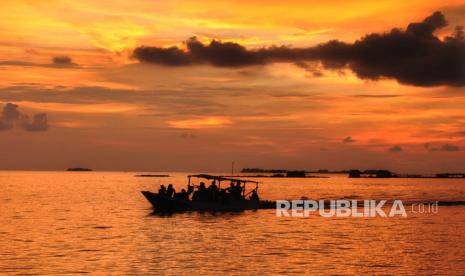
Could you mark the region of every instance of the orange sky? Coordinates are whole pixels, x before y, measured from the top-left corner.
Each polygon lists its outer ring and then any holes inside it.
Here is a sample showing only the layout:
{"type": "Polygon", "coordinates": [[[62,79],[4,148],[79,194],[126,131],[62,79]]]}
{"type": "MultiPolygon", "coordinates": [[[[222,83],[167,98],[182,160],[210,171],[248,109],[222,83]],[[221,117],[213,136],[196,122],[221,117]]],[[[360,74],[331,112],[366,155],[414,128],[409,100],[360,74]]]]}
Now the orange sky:
{"type": "Polygon", "coordinates": [[[310,71],[289,62],[237,68],[218,68],[207,65],[168,67],[140,63],[131,56],[137,46],[184,47],[182,42],[193,35],[206,44],[212,39],[237,42],[250,49],[275,45],[307,47],[335,39],[351,43],[369,33],[389,31],[393,27],[405,28],[411,22],[419,22],[434,12],[441,10],[450,23],[436,35],[442,38],[452,33],[455,25],[465,25],[465,6],[462,1],[265,1],[164,1],[75,1],[55,0],[45,1],[19,0],[2,3],[0,14],[0,109],[7,103],[18,104],[18,110],[34,124],[33,115],[46,112],[49,128],[25,128],[18,120],[11,128],[0,130],[0,169],[61,169],[73,166],[86,166],[102,170],[152,170],[215,171],[228,170],[233,159],[239,167],[300,168],[315,169],[386,168],[401,172],[465,171],[465,96],[463,87],[436,86],[422,87],[399,84],[394,78],[371,81],[360,79],[349,70],[328,70],[319,67],[322,73],[317,76],[310,71]],[[52,61],[57,57],[70,57],[70,62],[52,61]]]}

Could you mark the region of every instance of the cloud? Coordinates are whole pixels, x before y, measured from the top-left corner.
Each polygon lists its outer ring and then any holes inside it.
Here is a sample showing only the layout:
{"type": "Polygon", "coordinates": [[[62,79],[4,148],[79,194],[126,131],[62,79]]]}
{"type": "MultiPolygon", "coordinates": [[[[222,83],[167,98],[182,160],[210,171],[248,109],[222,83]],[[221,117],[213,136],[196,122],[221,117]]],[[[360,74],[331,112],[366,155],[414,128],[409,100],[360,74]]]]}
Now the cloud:
{"type": "Polygon", "coordinates": [[[388,151],[394,153],[396,153],[403,152],[403,148],[399,146],[393,146],[389,148],[388,151]]]}
{"type": "MultiPolygon", "coordinates": [[[[214,96],[218,94],[216,90],[211,90],[207,87],[203,89],[201,95],[197,90],[193,91],[183,90],[184,93],[179,93],[180,90],[175,90],[170,88],[162,89],[158,89],[156,94],[151,90],[116,89],[101,87],[53,87],[55,88],[28,86],[13,86],[4,88],[0,88],[0,101],[6,102],[21,101],[44,103],[63,104],[88,105],[88,106],[100,104],[116,105],[120,104],[124,107],[135,105],[144,105],[143,113],[148,114],[156,114],[157,117],[166,116],[175,116],[179,115],[179,110],[183,110],[182,114],[186,116],[202,116],[208,114],[223,115],[227,110],[228,104],[216,101],[214,96]]],[[[96,107],[100,112],[106,110],[96,107]]],[[[233,109],[234,115],[239,111],[233,109]]],[[[240,114],[244,113],[241,109],[240,114]]]]}
{"type": "Polygon", "coordinates": [[[342,140],[343,143],[353,143],[357,141],[355,140],[350,136],[347,137],[342,140]]]}
{"type": "Polygon", "coordinates": [[[459,151],[460,149],[460,147],[456,145],[446,143],[439,147],[433,147],[429,144],[426,144],[424,145],[425,149],[431,152],[439,151],[443,151],[452,152],[459,151]]]}
{"type": "Polygon", "coordinates": [[[52,62],[55,65],[61,67],[70,67],[78,65],[76,64],[75,64],[71,58],[67,56],[55,56],[57,57],[53,57],[52,62]]]}
{"type": "Polygon", "coordinates": [[[20,117],[20,113],[18,110],[18,106],[14,104],[10,103],[9,103],[5,105],[5,106],[0,117],[0,130],[9,130],[13,128],[15,124],[19,121],[20,117]]]}
{"type": "MultiPolygon", "coordinates": [[[[186,52],[176,47],[165,48],[153,47],[147,47],[143,46],[135,49],[133,55],[139,61],[171,66],[177,66],[206,63],[220,67],[238,67],[265,64],[267,61],[266,56],[257,51],[252,51],[248,50],[243,46],[237,43],[231,42],[223,42],[215,40],[211,41],[209,45],[205,45],[194,37],[189,39],[185,43],[188,51],[186,52]]],[[[267,51],[265,48],[260,51],[267,51]]]]}
{"type": "Polygon", "coordinates": [[[406,29],[395,28],[385,33],[375,33],[369,34],[351,44],[335,40],[312,47],[304,48],[294,48],[286,46],[274,46],[256,49],[248,49],[238,43],[213,40],[208,44],[204,44],[195,38],[190,38],[185,42],[186,50],[176,47],[165,48],[141,46],[134,50],[133,57],[142,62],[170,66],[183,66],[201,64],[207,64],[218,67],[240,67],[269,64],[276,62],[291,62],[299,65],[312,61],[319,61],[325,69],[339,70],[349,68],[361,79],[376,80],[387,78],[395,79],[401,83],[416,86],[436,86],[440,85],[459,86],[465,86],[465,47],[464,32],[462,27],[457,27],[455,34],[442,40],[433,33],[447,25],[447,21],[442,13],[438,11],[427,17],[421,22],[410,23],[406,29]]]}
{"type": "Polygon", "coordinates": [[[7,121],[15,121],[19,119],[20,117],[20,113],[18,109],[18,105],[12,104],[13,103],[9,103],[5,105],[5,106],[2,113],[2,117],[7,121]]]}
{"type": "Polygon", "coordinates": [[[48,129],[49,128],[47,114],[45,113],[42,113],[34,115],[32,121],[30,121],[27,115],[24,115],[22,125],[23,128],[28,131],[44,131],[48,129]]]}
{"type": "Polygon", "coordinates": [[[10,60],[6,60],[0,61],[0,66],[11,66],[32,67],[36,67],[57,68],[80,68],[79,64],[73,62],[73,61],[70,57],[66,56],[57,56],[52,58],[51,63],[37,63],[26,61],[10,60]]]}
{"type": "Polygon", "coordinates": [[[168,66],[174,66],[189,65],[191,62],[188,56],[185,52],[180,49],[176,47],[165,48],[151,47],[146,47],[142,46],[135,49],[133,54],[135,58],[139,60],[144,62],[155,63],[168,66]]]}
{"type": "Polygon", "coordinates": [[[0,116],[0,131],[5,130],[11,130],[15,127],[20,127],[27,131],[35,132],[38,131],[46,131],[49,127],[47,114],[43,113],[37,114],[33,116],[32,120],[30,120],[29,116],[19,111],[19,106],[15,104],[11,103],[7,103],[4,107],[2,112],[0,116]]]}
{"type": "Polygon", "coordinates": [[[352,97],[361,98],[392,98],[401,97],[401,95],[391,94],[381,94],[377,95],[367,94],[357,94],[359,95],[355,95],[352,97]]]}
{"type": "Polygon", "coordinates": [[[441,150],[446,151],[459,151],[460,149],[460,147],[455,145],[449,144],[444,144],[441,148],[441,150]]]}
{"type": "Polygon", "coordinates": [[[298,62],[294,62],[294,65],[305,70],[313,75],[313,77],[320,77],[324,76],[323,72],[322,72],[320,67],[318,63],[312,62],[306,62],[296,61],[298,62]]]}

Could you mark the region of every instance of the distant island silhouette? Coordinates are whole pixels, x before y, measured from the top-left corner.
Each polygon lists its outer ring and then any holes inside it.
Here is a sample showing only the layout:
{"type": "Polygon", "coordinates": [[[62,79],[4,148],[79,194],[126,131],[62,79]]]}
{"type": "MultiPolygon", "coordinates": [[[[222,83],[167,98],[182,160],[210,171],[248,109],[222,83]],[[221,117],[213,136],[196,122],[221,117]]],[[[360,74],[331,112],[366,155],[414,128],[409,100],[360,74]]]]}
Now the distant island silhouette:
{"type": "Polygon", "coordinates": [[[259,173],[256,175],[243,175],[240,177],[277,177],[290,178],[294,177],[298,178],[311,177],[317,178],[322,176],[309,175],[310,173],[325,174],[347,174],[349,178],[453,178],[465,178],[465,173],[440,173],[428,175],[414,174],[399,174],[386,169],[375,169],[361,170],[357,169],[345,170],[335,170],[333,171],[324,169],[314,170],[297,170],[275,169],[251,168],[244,168],[240,171],[243,173],[259,173]]]}
{"type": "Polygon", "coordinates": [[[309,175],[310,172],[303,170],[284,170],[280,169],[276,170],[271,170],[255,168],[245,168],[241,170],[241,173],[272,173],[272,175],[256,174],[258,175],[246,175],[236,176],[239,177],[266,177],[287,178],[325,178],[321,176],[319,176],[309,175]]]}
{"type": "Polygon", "coordinates": [[[310,173],[329,174],[345,174],[349,173],[349,170],[329,170],[325,169],[313,170],[298,170],[290,169],[292,170],[284,169],[273,169],[253,168],[244,168],[240,171],[243,173],[274,173],[279,174],[291,172],[302,171],[306,173],[310,173]]]}
{"type": "Polygon", "coordinates": [[[76,168],[68,168],[67,171],[76,171],[80,172],[93,171],[92,169],[88,168],[74,167],[76,168]]]}
{"type": "Polygon", "coordinates": [[[159,177],[161,178],[166,177],[170,177],[170,175],[166,174],[137,174],[139,175],[135,175],[135,177],[159,177]]]}
{"type": "Polygon", "coordinates": [[[432,175],[408,174],[400,174],[392,172],[388,170],[383,169],[377,170],[367,170],[361,171],[357,169],[353,169],[355,170],[350,170],[348,174],[349,178],[465,178],[465,173],[439,173],[432,175]]]}

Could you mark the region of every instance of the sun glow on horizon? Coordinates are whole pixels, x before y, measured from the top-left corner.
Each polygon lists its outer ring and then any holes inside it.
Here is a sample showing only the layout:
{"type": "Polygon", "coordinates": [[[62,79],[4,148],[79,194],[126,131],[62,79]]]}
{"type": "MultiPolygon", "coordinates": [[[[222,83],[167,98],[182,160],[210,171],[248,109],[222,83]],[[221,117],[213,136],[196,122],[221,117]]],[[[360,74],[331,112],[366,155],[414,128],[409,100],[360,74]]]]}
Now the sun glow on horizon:
{"type": "MultiPolygon", "coordinates": [[[[175,1],[79,1],[51,0],[43,1],[19,0],[4,2],[0,14],[0,74],[0,137],[24,136],[16,142],[25,157],[30,140],[47,149],[75,143],[69,136],[85,137],[89,148],[111,146],[97,141],[117,140],[107,152],[118,150],[131,156],[150,151],[163,156],[169,164],[179,162],[169,155],[197,156],[200,151],[244,159],[256,164],[297,165],[328,160],[330,166],[346,168],[357,162],[352,157],[357,156],[369,163],[401,164],[413,170],[426,153],[431,156],[431,167],[458,168],[454,158],[464,158],[465,124],[463,86],[455,86],[453,82],[417,83],[390,75],[377,74],[371,78],[365,63],[359,62],[356,72],[346,60],[343,67],[333,60],[290,58],[300,50],[307,50],[335,39],[349,45],[371,33],[385,34],[395,27],[405,32],[411,22],[420,22],[440,10],[449,24],[433,33],[444,42],[457,25],[465,25],[463,1],[447,0],[440,3],[432,0],[332,1],[234,1],[191,0],[175,1]],[[23,129],[13,132],[8,118],[18,116],[11,108],[15,107],[26,115],[46,113],[50,127],[28,132],[23,129]],[[200,51],[191,56],[186,40],[196,36],[200,51]],[[146,61],[135,55],[135,50],[143,46],[153,49],[146,61]],[[271,56],[264,53],[275,46],[290,50],[282,56],[276,52],[271,56]],[[216,48],[206,49],[213,39],[217,41],[216,48]],[[266,159],[261,156],[271,153],[276,156],[266,159]]],[[[0,151],[16,156],[9,146],[0,143],[0,151]]],[[[68,156],[58,154],[54,162],[63,162],[68,156]]],[[[138,161],[150,165],[150,158],[138,161]]],[[[88,149],[92,158],[101,158],[88,149]]],[[[0,161],[0,166],[8,166],[7,161],[0,161]]]]}

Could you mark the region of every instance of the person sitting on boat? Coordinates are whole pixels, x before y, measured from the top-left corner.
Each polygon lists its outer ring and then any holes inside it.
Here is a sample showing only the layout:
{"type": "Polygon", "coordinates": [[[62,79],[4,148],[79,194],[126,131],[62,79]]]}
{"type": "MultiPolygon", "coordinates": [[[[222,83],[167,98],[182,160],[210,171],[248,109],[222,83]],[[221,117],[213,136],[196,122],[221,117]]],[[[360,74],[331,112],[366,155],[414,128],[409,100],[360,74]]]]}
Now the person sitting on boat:
{"type": "Polygon", "coordinates": [[[238,182],[236,182],[235,191],[235,198],[239,200],[242,199],[243,199],[242,193],[243,189],[241,186],[241,184],[238,180],[238,182]]]}
{"type": "Polygon", "coordinates": [[[217,196],[217,202],[219,202],[223,204],[229,203],[228,202],[229,198],[229,194],[227,192],[228,188],[224,189],[219,189],[217,196]]]}
{"type": "Polygon", "coordinates": [[[259,197],[256,189],[255,189],[251,191],[253,192],[252,193],[249,199],[252,201],[259,201],[259,197]]]}
{"type": "Polygon", "coordinates": [[[187,189],[188,187],[187,194],[188,196],[192,193],[194,192],[194,185],[188,185],[187,189]]]}
{"type": "Polygon", "coordinates": [[[160,185],[160,187],[158,191],[158,194],[161,195],[165,196],[166,195],[166,191],[167,191],[165,186],[164,185],[160,185]]]}
{"type": "Polygon", "coordinates": [[[199,195],[198,190],[193,191],[195,190],[194,189],[195,185],[193,183],[192,188],[189,185],[188,190],[192,189],[192,194],[193,192],[192,197],[192,201],[198,201],[199,197],[199,195]]]}
{"type": "Polygon", "coordinates": [[[209,198],[210,201],[216,201],[218,196],[218,186],[216,185],[216,181],[214,180],[210,185],[208,188],[209,198]]]}
{"type": "Polygon", "coordinates": [[[189,196],[186,190],[184,188],[180,191],[182,192],[176,193],[174,194],[174,198],[176,199],[189,201],[189,196]]]}
{"type": "Polygon", "coordinates": [[[166,196],[170,197],[174,197],[173,196],[175,193],[175,189],[174,189],[172,184],[169,184],[167,189],[166,192],[166,196]]]}
{"type": "Polygon", "coordinates": [[[204,182],[200,182],[200,184],[197,191],[194,194],[194,198],[195,196],[196,200],[204,202],[208,200],[208,191],[206,187],[204,182]]]}
{"type": "Polygon", "coordinates": [[[182,189],[181,192],[181,199],[188,201],[189,201],[189,193],[184,189],[182,189]]]}
{"type": "Polygon", "coordinates": [[[230,186],[230,187],[225,190],[228,192],[227,195],[228,199],[232,199],[235,198],[236,190],[236,186],[235,188],[234,182],[231,181],[230,186]]]}

